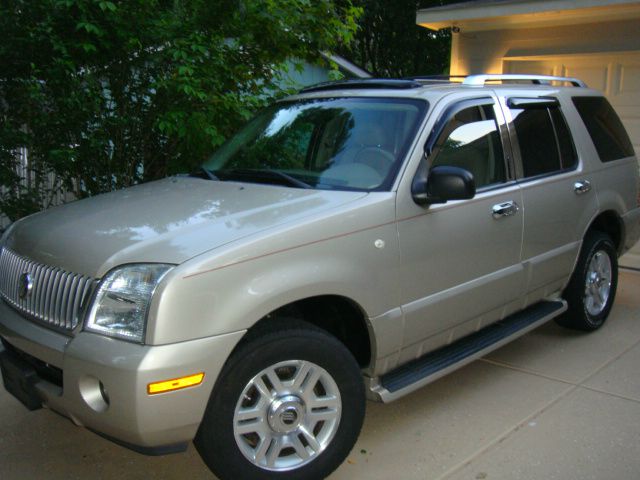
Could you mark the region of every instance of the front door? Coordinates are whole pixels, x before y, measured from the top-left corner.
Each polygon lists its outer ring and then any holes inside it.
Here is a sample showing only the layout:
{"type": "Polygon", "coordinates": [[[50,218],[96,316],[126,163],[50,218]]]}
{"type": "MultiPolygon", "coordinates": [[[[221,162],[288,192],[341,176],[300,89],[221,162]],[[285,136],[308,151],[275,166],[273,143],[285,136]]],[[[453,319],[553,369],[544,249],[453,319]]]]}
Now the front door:
{"type": "Polygon", "coordinates": [[[412,198],[398,198],[398,228],[401,254],[402,292],[402,307],[405,319],[403,361],[467,334],[517,309],[513,304],[523,292],[523,276],[520,261],[523,222],[521,190],[512,178],[500,129],[504,127],[504,120],[492,97],[449,105],[437,123],[444,126],[433,134],[439,137],[427,161],[431,165],[449,165],[464,168],[473,173],[478,193],[473,199],[423,207],[416,204],[412,198]]]}

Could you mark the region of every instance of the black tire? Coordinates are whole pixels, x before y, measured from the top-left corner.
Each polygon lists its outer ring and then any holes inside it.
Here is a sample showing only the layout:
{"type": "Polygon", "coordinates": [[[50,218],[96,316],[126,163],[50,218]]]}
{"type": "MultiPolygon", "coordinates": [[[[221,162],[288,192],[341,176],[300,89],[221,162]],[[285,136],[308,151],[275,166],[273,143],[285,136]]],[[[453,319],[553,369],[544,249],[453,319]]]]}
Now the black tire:
{"type": "MultiPolygon", "coordinates": [[[[365,409],[364,385],[359,367],[353,356],[344,345],[328,333],[305,322],[293,320],[276,320],[266,327],[251,331],[231,355],[217,381],[202,422],[194,442],[199,453],[212,472],[222,480],[233,479],[324,479],[343,462],[357,440],[363,421],[365,409]],[[242,439],[236,441],[235,418],[236,407],[241,408],[240,398],[246,399],[252,381],[265,370],[284,362],[309,361],[327,372],[338,389],[341,405],[341,414],[331,428],[334,433],[325,448],[306,463],[288,470],[274,471],[249,459],[240,448],[239,443],[242,439]]],[[[261,417],[269,429],[269,435],[284,435],[272,429],[272,419],[265,414],[261,417]]],[[[255,435],[256,451],[264,437],[255,435]]],[[[272,407],[263,409],[267,414],[276,402],[272,400],[264,402],[272,407]]],[[[290,420],[281,415],[273,415],[279,421],[290,420]]],[[[261,390],[255,389],[257,396],[262,400],[261,390]]],[[[307,411],[307,405],[302,405],[301,412],[307,411]]],[[[302,382],[306,385],[310,375],[302,382]]],[[[320,421],[317,425],[324,428],[320,421]]]]}
{"type": "Polygon", "coordinates": [[[572,329],[586,331],[593,331],[599,329],[605,322],[611,310],[615,297],[617,287],[618,273],[617,253],[614,243],[608,235],[598,231],[591,231],[585,237],[575,269],[563,295],[568,304],[568,310],[556,320],[559,325],[572,329]],[[605,254],[610,262],[610,269],[611,273],[609,293],[598,312],[590,312],[588,306],[587,283],[590,265],[595,256],[605,254]]]}

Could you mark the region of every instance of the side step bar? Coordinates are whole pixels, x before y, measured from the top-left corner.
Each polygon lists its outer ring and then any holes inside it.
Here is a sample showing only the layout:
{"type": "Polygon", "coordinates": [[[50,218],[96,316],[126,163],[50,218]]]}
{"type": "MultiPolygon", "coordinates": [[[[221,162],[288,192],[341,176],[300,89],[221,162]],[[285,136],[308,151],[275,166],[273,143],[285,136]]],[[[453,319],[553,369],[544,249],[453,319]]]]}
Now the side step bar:
{"type": "Polygon", "coordinates": [[[532,330],[564,312],[567,308],[567,304],[563,299],[558,301],[542,301],[504,319],[488,326],[451,344],[429,353],[419,358],[401,366],[377,379],[373,379],[370,388],[373,397],[384,402],[389,402],[397,399],[481,357],[532,330]]]}

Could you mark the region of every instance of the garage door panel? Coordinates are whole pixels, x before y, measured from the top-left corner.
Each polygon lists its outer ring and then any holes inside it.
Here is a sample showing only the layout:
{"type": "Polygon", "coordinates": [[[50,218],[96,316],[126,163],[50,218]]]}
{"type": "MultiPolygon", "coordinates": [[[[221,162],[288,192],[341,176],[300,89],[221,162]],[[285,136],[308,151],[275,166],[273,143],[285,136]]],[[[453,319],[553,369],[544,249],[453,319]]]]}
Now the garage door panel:
{"type": "Polygon", "coordinates": [[[576,65],[565,65],[565,71],[567,76],[581,79],[590,87],[606,92],[608,88],[608,82],[610,67],[609,65],[601,66],[596,65],[590,66],[586,65],[582,66],[576,65]]]}
{"type": "Polygon", "coordinates": [[[617,65],[618,67],[617,83],[616,87],[613,91],[612,99],[615,103],[619,102],[636,106],[640,106],[640,62],[637,63],[632,59],[627,62],[621,63],[617,65]]]}
{"type": "Polygon", "coordinates": [[[542,61],[507,61],[504,65],[504,72],[512,74],[532,74],[532,73],[544,75],[559,75],[555,66],[552,62],[542,61]]]}
{"type": "Polygon", "coordinates": [[[619,114],[626,129],[631,139],[637,154],[640,152],[639,148],[640,146],[640,117],[632,117],[624,115],[620,110],[622,110],[614,106],[619,114]]]}

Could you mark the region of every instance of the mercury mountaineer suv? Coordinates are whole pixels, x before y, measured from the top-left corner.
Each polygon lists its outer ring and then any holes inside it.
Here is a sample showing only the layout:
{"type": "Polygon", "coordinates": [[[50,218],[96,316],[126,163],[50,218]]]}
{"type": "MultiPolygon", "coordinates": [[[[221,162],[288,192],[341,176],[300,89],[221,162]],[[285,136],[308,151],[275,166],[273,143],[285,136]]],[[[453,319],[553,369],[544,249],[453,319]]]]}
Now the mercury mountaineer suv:
{"type": "Polygon", "coordinates": [[[192,439],[210,469],[221,479],[276,478],[322,478],[335,469],[354,446],[363,421],[366,398],[389,403],[552,319],[566,327],[588,331],[601,328],[611,310],[617,286],[617,258],[640,238],[638,163],[627,133],[606,98],[574,78],[476,75],[457,83],[418,79],[405,80],[371,79],[317,85],[267,108],[222,147],[198,171],[67,204],[17,221],[1,239],[0,268],[0,361],[5,388],[31,410],[45,406],[70,418],[75,423],[141,453],[158,454],[182,451],[192,439]]]}

